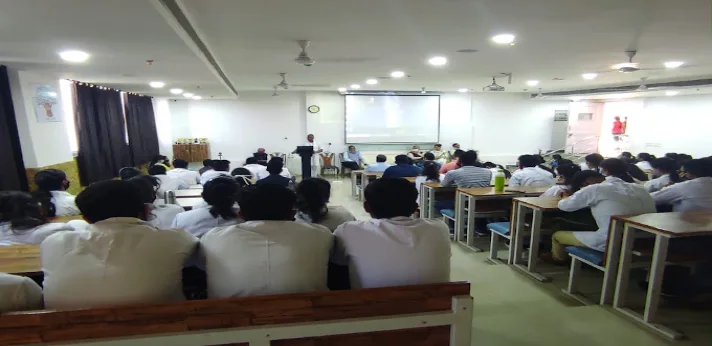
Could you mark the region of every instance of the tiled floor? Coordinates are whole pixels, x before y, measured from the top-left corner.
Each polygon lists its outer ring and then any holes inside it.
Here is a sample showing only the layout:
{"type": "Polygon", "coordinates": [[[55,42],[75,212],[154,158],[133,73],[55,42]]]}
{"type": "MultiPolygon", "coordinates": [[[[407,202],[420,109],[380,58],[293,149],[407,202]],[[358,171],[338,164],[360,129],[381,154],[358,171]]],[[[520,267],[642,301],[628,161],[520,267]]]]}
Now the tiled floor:
{"type": "MultiPolygon", "coordinates": [[[[474,300],[473,339],[472,345],[493,346],[507,345],[544,346],[560,345],[587,346],[641,345],[650,346],[679,344],[684,345],[712,345],[712,310],[682,313],[672,321],[673,325],[687,334],[691,340],[671,342],[649,331],[612,311],[610,307],[584,306],[559,291],[567,284],[567,268],[554,268],[562,273],[554,275],[552,283],[539,283],[505,265],[493,265],[486,262],[487,253],[473,253],[453,243],[451,280],[465,280],[471,283],[474,300]]],[[[369,217],[364,211],[360,202],[351,197],[350,179],[346,178],[342,180],[332,180],[332,194],[331,203],[345,206],[361,220],[369,217]]],[[[596,283],[591,291],[595,292],[601,281],[591,280],[596,283]]],[[[597,272],[589,271],[593,279],[597,272]]]]}

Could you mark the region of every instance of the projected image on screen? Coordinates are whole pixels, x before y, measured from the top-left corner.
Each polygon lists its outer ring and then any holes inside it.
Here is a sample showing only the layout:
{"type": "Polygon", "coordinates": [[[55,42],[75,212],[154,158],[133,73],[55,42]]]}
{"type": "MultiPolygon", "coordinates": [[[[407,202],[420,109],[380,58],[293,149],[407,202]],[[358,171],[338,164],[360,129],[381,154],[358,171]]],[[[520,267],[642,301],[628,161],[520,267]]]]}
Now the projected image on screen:
{"type": "Polygon", "coordinates": [[[438,142],[439,109],[440,97],[436,95],[400,96],[353,95],[345,95],[346,114],[345,129],[347,143],[431,143],[438,142]]]}

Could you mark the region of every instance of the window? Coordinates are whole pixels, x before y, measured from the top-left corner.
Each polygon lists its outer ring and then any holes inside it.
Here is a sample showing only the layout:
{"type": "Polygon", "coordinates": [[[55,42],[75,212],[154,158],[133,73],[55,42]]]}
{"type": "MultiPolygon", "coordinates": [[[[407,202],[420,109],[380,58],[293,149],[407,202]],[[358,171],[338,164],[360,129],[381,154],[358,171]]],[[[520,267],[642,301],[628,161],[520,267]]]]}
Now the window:
{"type": "Polygon", "coordinates": [[[70,149],[75,157],[78,151],[78,142],[75,124],[73,103],[72,81],[61,79],[63,80],[59,80],[60,87],[60,91],[64,114],[64,122],[69,142],[70,149]]]}

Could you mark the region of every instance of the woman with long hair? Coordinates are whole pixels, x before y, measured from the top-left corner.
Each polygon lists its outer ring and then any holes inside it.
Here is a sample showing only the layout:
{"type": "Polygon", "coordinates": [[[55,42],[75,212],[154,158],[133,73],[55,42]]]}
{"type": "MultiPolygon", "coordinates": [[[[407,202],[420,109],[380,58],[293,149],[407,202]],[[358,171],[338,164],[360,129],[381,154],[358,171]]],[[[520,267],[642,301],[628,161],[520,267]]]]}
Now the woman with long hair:
{"type": "Polygon", "coordinates": [[[33,193],[33,197],[37,199],[41,204],[43,209],[44,215],[49,218],[57,216],[69,216],[80,215],[80,212],[75,203],[75,196],[65,191],[69,188],[70,184],[65,173],[60,170],[54,169],[47,169],[39,172],[35,175],[34,180],[37,186],[37,190],[33,193]]]}
{"type": "Polygon", "coordinates": [[[16,191],[2,191],[0,194],[0,246],[20,244],[40,244],[44,239],[53,234],[60,231],[71,231],[75,228],[84,228],[89,225],[86,222],[78,220],[67,223],[49,223],[40,203],[30,195],[24,192],[16,191]]]}
{"type": "Polygon", "coordinates": [[[158,178],[146,175],[142,175],[129,179],[128,181],[136,186],[142,197],[144,204],[148,207],[149,211],[146,221],[152,226],[159,229],[169,229],[177,215],[185,211],[183,208],[177,205],[171,204],[155,203],[157,199],[157,195],[156,191],[160,188],[160,182],[158,178]]]}
{"type": "Polygon", "coordinates": [[[241,186],[236,182],[234,178],[226,176],[220,176],[207,182],[204,186],[202,197],[209,207],[205,208],[197,208],[178,214],[175,218],[171,227],[184,229],[198,238],[215,227],[236,224],[242,221],[238,218],[236,204],[237,193],[241,186]]]}
{"type": "Polygon", "coordinates": [[[573,178],[575,174],[581,171],[580,166],[573,164],[563,164],[556,167],[556,170],[558,174],[558,178],[557,183],[541,195],[543,197],[561,197],[566,194],[570,194],[571,189],[572,191],[573,178]]]}
{"type": "Polygon", "coordinates": [[[345,208],[340,206],[327,206],[330,198],[331,187],[329,182],[321,178],[308,178],[301,181],[296,188],[296,196],[297,194],[296,206],[298,211],[295,217],[297,222],[302,222],[319,224],[328,228],[333,232],[337,227],[346,222],[356,220],[354,216],[345,208]]]}
{"type": "Polygon", "coordinates": [[[621,159],[613,158],[602,160],[600,164],[601,173],[605,176],[618,178],[628,183],[635,183],[632,176],[628,172],[628,164],[621,159]]]}
{"type": "Polygon", "coordinates": [[[675,160],[664,157],[662,158],[655,159],[650,163],[654,173],[658,177],[645,183],[644,187],[650,193],[658,191],[669,185],[675,184],[680,182],[679,169],[677,162],[675,160]]]}

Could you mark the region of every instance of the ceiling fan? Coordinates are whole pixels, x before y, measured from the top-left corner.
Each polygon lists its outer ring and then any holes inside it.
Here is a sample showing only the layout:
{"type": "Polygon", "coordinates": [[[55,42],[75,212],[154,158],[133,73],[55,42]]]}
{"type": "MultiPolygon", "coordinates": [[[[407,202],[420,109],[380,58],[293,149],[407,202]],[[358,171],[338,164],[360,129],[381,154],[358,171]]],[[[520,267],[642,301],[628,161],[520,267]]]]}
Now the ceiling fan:
{"type": "Polygon", "coordinates": [[[279,96],[278,90],[278,86],[276,85],[275,84],[273,88],[273,92],[272,96],[274,97],[279,96]]]}
{"type": "Polygon", "coordinates": [[[298,57],[293,60],[298,64],[308,67],[312,66],[315,62],[315,59],[311,58],[306,51],[307,47],[309,46],[310,42],[309,40],[298,40],[297,42],[300,47],[301,47],[301,51],[298,56],[298,57]]]}
{"type": "MultiPolygon", "coordinates": [[[[506,89],[502,86],[497,84],[496,81],[496,77],[492,76],[492,84],[486,86],[482,88],[483,91],[500,92],[506,91],[504,90],[506,89]]],[[[509,77],[508,78],[508,84],[511,84],[512,77],[512,73],[501,73],[501,75],[509,77]]]]}
{"type": "Polygon", "coordinates": [[[287,89],[289,88],[289,84],[286,81],[286,73],[279,73],[282,79],[281,82],[276,86],[283,88],[283,89],[287,89]]]}

